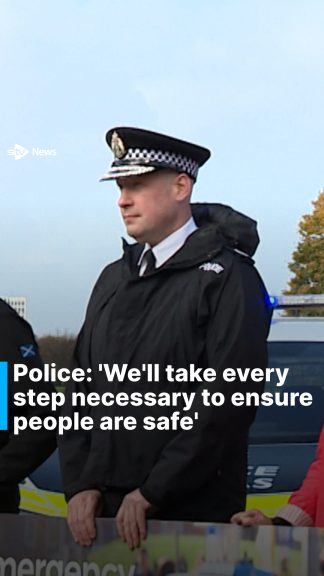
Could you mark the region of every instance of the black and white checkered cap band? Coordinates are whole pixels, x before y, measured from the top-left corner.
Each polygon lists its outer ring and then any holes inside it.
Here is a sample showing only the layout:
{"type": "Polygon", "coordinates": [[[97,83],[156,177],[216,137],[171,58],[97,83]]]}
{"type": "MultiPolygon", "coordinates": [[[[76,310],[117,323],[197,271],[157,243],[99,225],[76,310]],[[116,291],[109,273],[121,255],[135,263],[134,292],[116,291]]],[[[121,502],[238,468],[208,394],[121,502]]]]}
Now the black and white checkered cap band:
{"type": "Polygon", "coordinates": [[[106,174],[101,177],[99,181],[111,180],[116,178],[143,174],[153,171],[158,168],[169,168],[189,174],[196,181],[199,165],[196,161],[182,155],[166,151],[153,150],[134,148],[129,148],[125,156],[121,159],[116,158],[106,174]]]}
{"type": "Polygon", "coordinates": [[[177,170],[186,172],[195,179],[196,179],[199,167],[197,162],[183,155],[167,151],[153,150],[134,148],[129,148],[126,154],[121,161],[128,161],[147,164],[154,162],[159,164],[163,167],[168,166],[177,170]]]}

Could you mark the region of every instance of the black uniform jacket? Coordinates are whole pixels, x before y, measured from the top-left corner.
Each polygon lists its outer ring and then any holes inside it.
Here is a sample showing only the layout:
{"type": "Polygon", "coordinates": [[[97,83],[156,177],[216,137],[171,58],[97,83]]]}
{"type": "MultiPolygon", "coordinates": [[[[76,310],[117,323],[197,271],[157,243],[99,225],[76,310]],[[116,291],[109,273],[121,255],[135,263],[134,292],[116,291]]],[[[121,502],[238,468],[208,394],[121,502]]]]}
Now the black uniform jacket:
{"type": "MultiPolygon", "coordinates": [[[[135,431],[115,431],[67,432],[61,439],[61,464],[67,500],[83,489],[99,488],[108,504],[107,515],[115,514],[123,495],[136,488],[157,508],[155,518],[203,521],[227,521],[234,512],[244,509],[248,430],[255,414],[255,408],[232,406],[229,396],[235,391],[262,390],[263,384],[251,382],[224,383],[221,376],[224,368],[265,368],[267,364],[266,342],[271,315],[264,286],[247,252],[253,253],[259,241],[254,221],[222,205],[195,205],[193,214],[199,227],[186,241],[182,248],[160,268],[146,276],[138,277],[137,262],[143,246],[124,244],[124,257],[104,269],[95,286],[88,307],[85,322],[78,338],[75,354],[76,363],[85,369],[92,368],[92,381],[83,386],[71,384],[68,391],[127,392],[196,391],[196,400],[189,415],[198,412],[199,416],[192,431],[145,431],[139,425],[135,431]],[[117,363],[139,368],[148,363],[159,363],[161,375],[168,364],[176,368],[200,367],[217,369],[217,377],[214,383],[169,382],[163,376],[158,383],[150,383],[144,378],[136,384],[129,381],[108,383],[103,373],[97,370],[99,363],[117,363]],[[211,392],[222,391],[227,398],[223,407],[202,407],[200,392],[205,388],[211,392]],[[115,511],[109,506],[109,501],[116,501],[115,511]]],[[[83,414],[92,415],[97,423],[103,415],[134,415],[139,423],[147,415],[158,416],[170,414],[177,408],[146,407],[83,408],[83,414]]]]}
{"type": "Polygon", "coordinates": [[[0,513],[18,512],[19,504],[19,491],[18,484],[46,459],[54,451],[56,444],[55,431],[32,431],[28,429],[21,432],[18,436],[13,434],[13,416],[36,416],[44,417],[51,412],[45,407],[13,407],[13,395],[17,392],[27,392],[30,388],[38,392],[46,392],[50,393],[54,390],[51,385],[41,381],[33,384],[27,376],[22,377],[18,382],[13,382],[13,363],[25,364],[29,369],[36,368],[43,368],[42,362],[40,358],[37,345],[30,325],[24,320],[7,304],[0,299],[0,362],[8,362],[8,406],[9,422],[8,431],[0,431],[0,513]]]}

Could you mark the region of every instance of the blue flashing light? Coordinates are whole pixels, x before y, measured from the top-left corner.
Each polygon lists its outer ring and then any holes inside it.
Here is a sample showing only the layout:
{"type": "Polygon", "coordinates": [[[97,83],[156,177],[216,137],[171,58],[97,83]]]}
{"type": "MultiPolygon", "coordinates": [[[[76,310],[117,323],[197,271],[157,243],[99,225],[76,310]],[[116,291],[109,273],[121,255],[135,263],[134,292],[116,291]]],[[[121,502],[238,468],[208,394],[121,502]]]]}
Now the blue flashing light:
{"type": "Polygon", "coordinates": [[[269,295],[269,302],[270,306],[272,306],[274,308],[278,306],[279,302],[279,300],[277,296],[269,295]]]}

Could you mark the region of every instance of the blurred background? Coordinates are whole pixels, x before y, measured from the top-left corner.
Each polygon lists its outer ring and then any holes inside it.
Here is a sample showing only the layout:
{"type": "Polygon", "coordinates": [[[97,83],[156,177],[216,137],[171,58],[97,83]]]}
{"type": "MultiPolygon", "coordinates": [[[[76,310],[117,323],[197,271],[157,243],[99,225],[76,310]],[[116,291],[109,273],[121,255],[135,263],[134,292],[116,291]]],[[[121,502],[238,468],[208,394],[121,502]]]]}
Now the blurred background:
{"type": "MultiPolygon", "coordinates": [[[[324,94],[324,3],[320,0],[227,0],[168,0],[152,2],[145,0],[77,0],[46,2],[39,0],[2,0],[0,5],[1,119],[0,141],[1,187],[1,295],[26,297],[26,315],[38,336],[74,335],[80,329],[91,288],[104,264],[120,257],[123,228],[116,204],[118,193],[114,184],[97,182],[112,159],[105,142],[105,133],[111,126],[132,125],[167,133],[210,147],[213,156],[201,170],[195,189],[194,200],[226,203],[258,221],[261,243],[256,255],[256,263],[271,293],[279,293],[286,289],[291,275],[288,266],[299,239],[298,226],[302,215],[313,211],[312,203],[324,186],[323,108],[324,94]]],[[[318,258],[318,269],[324,266],[318,258]]]]}

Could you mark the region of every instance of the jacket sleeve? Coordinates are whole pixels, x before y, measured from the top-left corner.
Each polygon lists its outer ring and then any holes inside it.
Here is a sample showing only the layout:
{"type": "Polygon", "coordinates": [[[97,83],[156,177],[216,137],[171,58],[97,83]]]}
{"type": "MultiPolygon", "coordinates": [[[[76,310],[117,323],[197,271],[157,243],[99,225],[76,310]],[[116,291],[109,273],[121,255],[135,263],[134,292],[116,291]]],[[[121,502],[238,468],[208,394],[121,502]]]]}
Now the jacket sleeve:
{"type": "Polygon", "coordinates": [[[1,301],[0,306],[0,361],[8,363],[8,431],[0,432],[0,487],[4,487],[19,483],[44,461],[49,457],[56,447],[55,431],[33,431],[28,428],[17,435],[13,435],[13,416],[39,416],[43,418],[51,413],[48,407],[34,406],[14,407],[13,402],[13,393],[18,392],[26,392],[30,389],[34,389],[37,393],[42,392],[52,393],[53,389],[51,384],[43,381],[33,383],[26,375],[17,382],[13,382],[13,363],[25,364],[29,370],[33,368],[39,368],[43,370],[43,366],[33,332],[29,324],[25,321],[11,308],[1,301]]]}
{"type": "Polygon", "coordinates": [[[159,459],[140,489],[144,497],[157,507],[199,489],[213,476],[217,477],[226,448],[237,439],[247,438],[249,428],[255,416],[255,407],[234,407],[229,399],[234,391],[255,391],[261,393],[263,389],[263,383],[256,383],[251,381],[230,383],[223,381],[222,375],[224,368],[265,368],[267,364],[267,353],[266,342],[271,316],[271,312],[267,304],[268,298],[263,284],[252,264],[246,263],[238,257],[224,282],[221,290],[215,290],[216,297],[210,294],[209,301],[210,313],[206,331],[204,366],[216,369],[216,381],[212,383],[202,383],[196,391],[195,402],[191,413],[198,412],[198,421],[191,430],[181,432],[164,447],[159,459]],[[225,397],[225,404],[220,407],[204,407],[200,401],[202,389],[208,389],[209,393],[222,392],[225,397]]]}
{"type": "MultiPolygon", "coordinates": [[[[102,479],[102,463],[101,442],[96,442],[96,438],[93,430],[88,431],[80,429],[76,431],[71,428],[58,438],[60,465],[65,495],[67,502],[76,494],[84,490],[93,489],[104,490],[104,483],[102,479]],[[96,465],[91,461],[91,457],[95,459],[96,465]],[[90,468],[91,472],[87,473],[90,468]]],[[[116,290],[118,275],[113,273],[113,268],[119,263],[113,263],[104,268],[93,289],[87,308],[85,321],[79,333],[74,352],[73,367],[82,367],[85,371],[92,365],[90,357],[89,344],[94,321],[103,300],[107,299],[116,290]]],[[[82,392],[86,395],[93,390],[93,386],[89,385],[85,382],[75,382],[71,379],[66,386],[66,400],[62,410],[63,415],[73,417],[74,412],[82,413],[82,416],[91,416],[96,421],[96,409],[87,405],[80,410],[72,407],[72,393],[77,392],[82,392]]]]}
{"type": "Polygon", "coordinates": [[[315,459],[308,470],[307,474],[300,488],[292,494],[287,505],[281,508],[275,516],[281,518],[296,526],[310,526],[314,525],[316,516],[316,509],[320,491],[324,486],[324,427],[320,436],[315,459]]]}
{"type": "MultiPolygon", "coordinates": [[[[98,475],[94,469],[90,482],[87,474],[85,478],[84,472],[91,452],[101,449],[93,440],[94,438],[93,431],[87,431],[82,429],[76,430],[72,429],[65,431],[63,435],[58,437],[59,455],[61,472],[66,500],[68,501],[76,494],[84,490],[93,489],[101,489],[98,479],[98,475]]],[[[62,409],[62,415],[72,418],[75,411],[83,414],[81,416],[90,416],[91,408],[87,405],[81,409],[72,407],[72,394],[76,392],[81,392],[87,395],[89,392],[86,382],[75,382],[71,379],[66,386],[65,403],[62,409]]],[[[80,367],[82,364],[81,359],[83,342],[84,326],[80,332],[77,341],[74,353],[73,367],[80,367]]]]}

